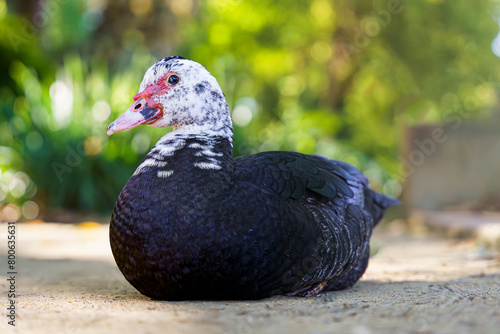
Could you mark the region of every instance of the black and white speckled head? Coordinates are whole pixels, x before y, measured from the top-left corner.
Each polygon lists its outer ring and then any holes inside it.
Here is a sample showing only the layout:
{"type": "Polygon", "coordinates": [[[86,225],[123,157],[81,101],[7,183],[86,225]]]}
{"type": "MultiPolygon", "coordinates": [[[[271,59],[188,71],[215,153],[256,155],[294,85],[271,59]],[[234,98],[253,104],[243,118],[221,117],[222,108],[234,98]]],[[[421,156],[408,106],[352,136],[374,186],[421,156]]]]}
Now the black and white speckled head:
{"type": "Polygon", "coordinates": [[[162,59],[153,64],[146,72],[140,86],[139,93],[134,96],[135,101],[131,106],[128,111],[108,127],[108,134],[131,128],[140,124],[145,124],[156,127],[173,127],[176,133],[182,134],[218,136],[232,138],[232,124],[227,104],[223,93],[216,79],[200,64],[191,60],[176,56],[162,59]]]}

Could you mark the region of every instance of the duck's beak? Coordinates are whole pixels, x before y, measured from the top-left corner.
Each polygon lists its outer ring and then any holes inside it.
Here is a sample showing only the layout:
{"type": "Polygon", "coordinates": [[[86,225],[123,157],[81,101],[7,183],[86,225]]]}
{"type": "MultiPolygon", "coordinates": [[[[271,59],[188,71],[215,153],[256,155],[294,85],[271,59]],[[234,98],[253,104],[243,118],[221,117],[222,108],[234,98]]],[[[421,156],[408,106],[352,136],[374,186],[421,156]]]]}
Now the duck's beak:
{"type": "Polygon", "coordinates": [[[163,110],[160,104],[155,103],[155,108],[148,107],[148,101],[144,98],[139,98],[133,103],[125,113],[107,127],[107,134],[111,136],[114,132],[130,129],[141,124],[150,124],[154,122],[163,115],[163,110]]]}

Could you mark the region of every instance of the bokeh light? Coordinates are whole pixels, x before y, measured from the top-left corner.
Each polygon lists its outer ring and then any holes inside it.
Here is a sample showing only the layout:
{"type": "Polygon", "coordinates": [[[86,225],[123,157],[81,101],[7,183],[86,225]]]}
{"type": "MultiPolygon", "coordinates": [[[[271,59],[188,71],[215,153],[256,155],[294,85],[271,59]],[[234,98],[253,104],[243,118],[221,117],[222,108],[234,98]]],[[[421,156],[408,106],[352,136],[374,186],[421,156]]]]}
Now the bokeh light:
{"type": "Polygon", "coordinates": [[[26,201],[22,206],[21,208],[22,214],[26,219],[31,220],[36,219],[39,213],[39,208],[37,204],[35,202],[31,201],[26,201]]]}
{"type": "Polygon", "coordinates": [[[250,108],[248,106],[244,105],[239,105],[234,108],[234,109],[232,113],[233,122],[238,126],[243,127],[247,126],[251,121],[253,116],[252,117],[252,112],[250,108]]]}
{"type": "Polygon", "coordinates": [[[135,15],[139,16],[144,15],[151,11],[152,7],[152,1],[150,0],[129,0],[129,4],[131,12],[135,15]]]}
{"type": "Polygon", "coordinates": [[[36,151],[40,149],[43,145],[43,138],[38,131],[30,131],[26,136],[26,144],[28,148],[32,151],[36,151]]]}
{"type": "Polygon", "coordinates": [[[72,115],[73,107],[73,94],[71,90],[65,82],[58,80],[53,83],[50,88],[50,95],[52,99],[52,107],[53,125],[52,129],[55,131],[61,128],[66,126],[70,123],[72,115]]]}
{"type": "Polygon", "coordinates": [[[20,208],[17,205],[13,204],[7,204],[1,211],[1,217],[4,222],[14,222],[18,221],[21,216],[20,208]]]}
{"type": "Polygon", "coordinates": [[[94,119],[98,122],[103,122],[108,119],[111,113],[111,109],[108,103],[105,101],[100,100],[96,102],[92,108],[92,115],[94,119]]]}
{"type": "Polygon", "coordinates": [[[101,152],[102,148],[102,143],[100,139],[97,137],[93,136],[87,138],[84,143],[84,152],[90,156],[94,156],[97,155],[101,152]]]}
{"type": "Polygon", "coordinates": [[[182,1],[170,0],[170,8],[173,13],[178,16],[185,16],[192,12],[193,6],[193,0],[184,0],[182,1]]]}

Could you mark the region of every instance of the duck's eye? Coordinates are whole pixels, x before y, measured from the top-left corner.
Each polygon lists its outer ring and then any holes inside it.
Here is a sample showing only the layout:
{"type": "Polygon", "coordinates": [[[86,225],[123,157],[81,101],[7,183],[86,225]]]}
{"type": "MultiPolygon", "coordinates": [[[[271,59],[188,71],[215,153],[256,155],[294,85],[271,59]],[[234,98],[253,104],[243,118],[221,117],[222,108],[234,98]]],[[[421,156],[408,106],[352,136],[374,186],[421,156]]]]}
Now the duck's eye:
{"type": "Polygon", "coordinates": [[[180,79],[177,75],[171,74],[173,75],[168,76],[167,81],[169,85],[173,85],[172,86],[177,84],[180,80],[180,79]]]}

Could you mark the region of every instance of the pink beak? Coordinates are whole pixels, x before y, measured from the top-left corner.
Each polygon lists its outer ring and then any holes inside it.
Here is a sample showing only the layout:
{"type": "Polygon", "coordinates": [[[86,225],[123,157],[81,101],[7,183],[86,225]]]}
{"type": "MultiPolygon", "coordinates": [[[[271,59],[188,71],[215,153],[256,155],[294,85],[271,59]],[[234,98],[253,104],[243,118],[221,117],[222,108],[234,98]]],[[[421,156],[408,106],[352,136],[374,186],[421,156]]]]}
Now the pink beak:
{"type": "Polygon", "coordinates": [[[143,96],[134,102],[125,113],[107,127],[107,134],[111,135],[116,132],[124,130],[130,129],[141,124],[151,124],[163,115],[163,110],[160,104],[154,103],[155,108],[148,107],[148,102],[143,96]]]}

